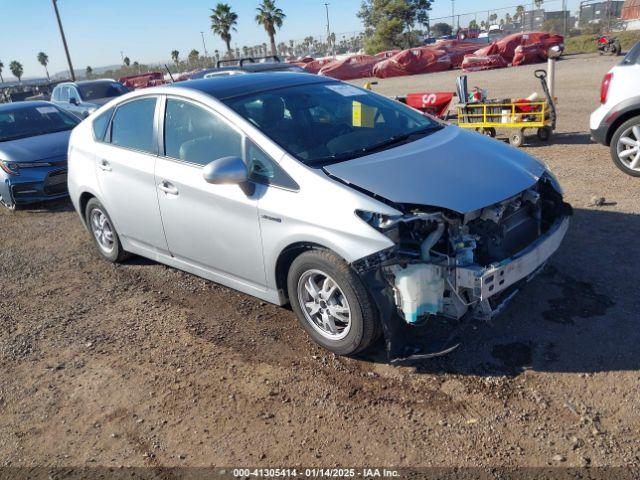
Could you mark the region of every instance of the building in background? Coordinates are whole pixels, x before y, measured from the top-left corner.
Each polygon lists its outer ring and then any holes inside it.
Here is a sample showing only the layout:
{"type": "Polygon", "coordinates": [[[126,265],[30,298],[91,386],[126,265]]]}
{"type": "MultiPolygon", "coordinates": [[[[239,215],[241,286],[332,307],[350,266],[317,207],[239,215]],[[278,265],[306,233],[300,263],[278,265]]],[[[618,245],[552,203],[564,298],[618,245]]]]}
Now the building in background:
{"type": "Polygon", "coordinates": [[[544,23],[545,19],[545,11],[542,9],[537,9],[535,10],[529,10],[524,13],[523,23],[525,30],[535,31],[541,29],[544,23]]]}
{"type": "Polygon", "coordinates": [[[623,5],[621,13],[621,18],[626,21],[640,20],[640,0],[626,0],[623,5]]]}
{"type": "Polygon", "coordinates": [[[619,1],[599,1],[587,0],[580,3],[579,17],[579,21],[581,24],[592,23],[600,23],[605,22],[611,19],[616,19],[621,17],[623,7],[625,2],[621,0],[619,1]]]}

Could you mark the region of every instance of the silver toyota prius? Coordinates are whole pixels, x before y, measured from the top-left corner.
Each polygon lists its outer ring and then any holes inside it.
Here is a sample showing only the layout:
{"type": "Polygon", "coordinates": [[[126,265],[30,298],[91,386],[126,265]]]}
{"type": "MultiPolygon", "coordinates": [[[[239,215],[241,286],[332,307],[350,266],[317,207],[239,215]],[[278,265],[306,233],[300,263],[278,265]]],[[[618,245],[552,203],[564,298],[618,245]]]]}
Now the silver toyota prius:
{"type": "Polygon", "coordinates": [[[561,187],[544,164],[518,150],[490,138],[450,126],[376,93],[328,78],[296,73],[268,73],[197,80],[129,93],[106,104],[72,131],[68,160],[68,187],[74,206],[93,237],[99,253],[108,261],[121,262],[132,254],[144,256],[279,305],[290,303],[302,326],[316,343],[338,354],[349,355],[363,350],[384,333],[388,340],[401,327],[429,329],[435,320],[455,323],[463,318],[487,319],[498,313],[559,247],[569,225],[571,207],[563,201],[561,187]]]}

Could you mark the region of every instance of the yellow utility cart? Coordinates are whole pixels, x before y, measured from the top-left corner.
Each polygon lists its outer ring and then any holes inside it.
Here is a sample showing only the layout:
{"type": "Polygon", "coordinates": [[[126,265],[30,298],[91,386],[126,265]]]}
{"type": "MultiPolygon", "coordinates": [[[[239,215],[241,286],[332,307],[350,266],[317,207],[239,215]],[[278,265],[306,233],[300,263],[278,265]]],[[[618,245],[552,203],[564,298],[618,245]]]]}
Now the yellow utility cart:
{"type": "Polygon", "coordinates": [[[540,80],[546,97],[545,101],[490,102],[461,104],[457,106],[457,119],[459,128],[472,129],[480,133],[493,137],[497,135],[497,129],[504,129],[509,131],[509,144],[519,148],[524,142],[526,129],[536,129],[538,138],[542,141],[549,141],[556,126],[556,112],[554,100],[550,95],[546,79],[546,72],[542,70],[536,70],[535,75],[540,80]]]}

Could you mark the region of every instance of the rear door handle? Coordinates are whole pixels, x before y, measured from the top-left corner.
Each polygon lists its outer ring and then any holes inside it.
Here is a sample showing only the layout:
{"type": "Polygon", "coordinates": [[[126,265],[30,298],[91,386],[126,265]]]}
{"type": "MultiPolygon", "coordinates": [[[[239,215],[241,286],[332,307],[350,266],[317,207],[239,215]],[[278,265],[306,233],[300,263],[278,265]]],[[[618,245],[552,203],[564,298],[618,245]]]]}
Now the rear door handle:
{"type": "Polygon", "coordinates": [[[99,168],[103,170],[104,171],[111,171],[112,169],[109,162],[107,160],[103,159],[99,161],[99,168]]]}
{"type": "Polygon", "coordinates": [[[170,195],[178,195],[179,193],[178,189],[171,183],[167,181],[163,181],[158,185],[158,189],[163,192],[170,195]]]}

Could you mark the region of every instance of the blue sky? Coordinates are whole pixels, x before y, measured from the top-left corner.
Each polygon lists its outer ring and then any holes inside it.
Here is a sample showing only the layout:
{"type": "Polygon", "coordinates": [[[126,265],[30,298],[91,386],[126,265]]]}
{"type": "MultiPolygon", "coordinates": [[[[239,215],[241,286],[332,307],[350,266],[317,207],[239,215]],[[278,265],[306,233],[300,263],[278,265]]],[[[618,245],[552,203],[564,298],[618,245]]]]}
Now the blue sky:
{"type": "MultiPolygon", "coordinates": [[[[121,63],[121,51],[133,61],[148,63],[168,60],[170,51],[177,48],[184,57],[193,48],[203,52],[200,31],[204,31],[208,52],[223,48],[223,43],[209,32],[210,10],[218,0],[57,0],[75,69],[83,69],[88,65],[95,67],[121,63]]],[[[49,71],[53,73],[66,69],[66,63],[52,5],[50,0],[4,0],[1,5],[2,19],[0,26],[0,59],[5,65],[3,75],[5,79],[12,78],[7,65],[14,59],[23,63],[26,78],[45,74],[36,59],[38,51],[45,51],[50,57],[49,71]]],[[[321,36],[326,30],[324,3],[329,1],[332,29],[337,34],[361,30],[362,26],[356,15],[362,0],[277,0],[277,4],[286,12],[287,19],[276,40],[301,39],[308,35],[321,36]]],[[[257,0],[226,0],[239,15],[238,32],[234,34],[233,43],[239,46],[260,44],[268,41],[266,34],[254,21],[257,0]]],[[[455,0],[456,13],[472,12],[489,8],[495,9],[524,3],[516,0],[491,0],[484,2],[473,0],[455,0]]],[[[447,0],[434,0],[431,18],[451,16],[451,2],[447,0]]],[[[561,0],[545,0],[549,10],[560,10],[561,0]]],[[[569,5],[574,11],[579,0],[569,0],[569,5]]]]}

